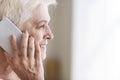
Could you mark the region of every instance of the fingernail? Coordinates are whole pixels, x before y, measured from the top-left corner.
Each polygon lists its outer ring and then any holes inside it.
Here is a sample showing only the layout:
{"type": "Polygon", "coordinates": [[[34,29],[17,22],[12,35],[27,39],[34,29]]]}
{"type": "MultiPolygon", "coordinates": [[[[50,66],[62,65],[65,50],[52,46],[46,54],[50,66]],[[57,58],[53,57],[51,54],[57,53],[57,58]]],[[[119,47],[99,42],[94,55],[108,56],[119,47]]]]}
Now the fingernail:
{"type": "Polygon", "coordinates": [[[37,45],[37,42],[35,40],[35,45],[37,45]]]}
{"type": "Polygon", "coordinates": [[[36,40],[35,43],[36,45],[40,45],[39,44],[36,40]]]}
{"type": "Polygon", "coordinates": [[[29,33],[27,32],[29,31],[25,30],[25,34],[29,33]]]}
{"type": "Polygon", "coordinates": [[[11,34],[10,39],[13,39],[13,35],[12,36],[11,34]]]}
{"type": "Polygon", "coordinates": [[[30,36],[28,37],[32,40],[34,40],[32,36],[30,36]]]}

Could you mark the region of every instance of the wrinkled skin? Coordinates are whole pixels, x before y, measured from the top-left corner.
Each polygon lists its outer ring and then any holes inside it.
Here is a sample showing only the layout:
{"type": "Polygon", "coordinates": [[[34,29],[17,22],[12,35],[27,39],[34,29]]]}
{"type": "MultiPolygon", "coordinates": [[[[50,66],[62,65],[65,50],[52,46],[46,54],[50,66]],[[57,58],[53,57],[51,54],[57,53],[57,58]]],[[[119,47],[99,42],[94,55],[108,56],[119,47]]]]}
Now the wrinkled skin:
{"type": "Polygon", "coordinates": [[[18,27],[21,31],[23,31],[21,43],[21,47],[20,48],[18,47],[16,38],[13,34],[10,38],[10,41],[12,45],[11,46],[13,50],[13,55],[12,57],[8,55],[9,54],[3,51],[0,52],[0,76],[3,78],[7,78],[7,74],[9,76],[9,74],[12,75],[13,73],[13,76],[9,77],[9,79],[10,80],[17,80],[18,78],[18,77],[22,80],[44,80],[44,76],[43,61],[46,57],[46,46],[48,42],[49,39],[50,41],[53,37],[53,35],[48,24],[49,24],[50,18],[48,11],[48,7],[44,4],[40,4],[34,9],[32,13],[32,17],[31,17],[22,24],[20,25],[22,26],[18,27]],[[3,73],[4,71],[6,74],[5,76],[3,73]],[[15,79],[10,79],[12,77],[15,79]]]}
{"type": "Polygon", "coordinates": [[[8,66],[8,64],[4,54],[3,53],[4,51],[1,47],[0,50],[0,54],[1,52],[0,57],[0,75],[2,76],[6,74],[11,72],[11,70],[10,70],[6,72],[5,71],[7,70],[8,66]]]}

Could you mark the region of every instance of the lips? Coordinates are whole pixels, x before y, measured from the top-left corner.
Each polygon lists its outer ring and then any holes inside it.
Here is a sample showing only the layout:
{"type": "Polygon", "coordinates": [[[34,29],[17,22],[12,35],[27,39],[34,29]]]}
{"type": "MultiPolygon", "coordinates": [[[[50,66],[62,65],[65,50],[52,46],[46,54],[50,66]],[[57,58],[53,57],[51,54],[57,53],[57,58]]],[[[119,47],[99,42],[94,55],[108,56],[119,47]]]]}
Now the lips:
{"type": "Polygon", "coordinates": [[[48,43],[47,41],[43,41],[40,45],[41,48],[46,48],[46,47],[48,43]]]}
{"type": "Polygon", "coordinates": [[[46,48],[47,44],[40,44],[41,49],[42,48],[46,48]]]}
{"type": "Polygon", "coordinates": [[[42,45],[39,46],[41,47],[46,47],[46,44],[42,44],[42,45]]]}

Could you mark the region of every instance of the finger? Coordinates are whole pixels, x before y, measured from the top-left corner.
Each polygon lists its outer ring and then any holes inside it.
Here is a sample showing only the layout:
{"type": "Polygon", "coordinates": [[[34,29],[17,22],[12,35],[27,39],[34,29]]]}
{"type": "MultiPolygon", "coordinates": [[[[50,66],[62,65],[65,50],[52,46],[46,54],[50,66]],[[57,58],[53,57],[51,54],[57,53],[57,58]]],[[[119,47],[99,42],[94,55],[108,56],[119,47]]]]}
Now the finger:
{"type": "Polygon", "coordinates": [[[30,61],[30,63],[33,63],[34,59],[35,47],[34,43],[34,39],[31,35],[29,39],[28,50],[28,57],[30,61]]]}
{"type": "Polygon", "coordinates": [[[15,62],[13,60],[13,56],[12,58],[9,54],[8,56],[8,53],[4,52],[6,59],[11,68],[14,68],[14,64],[15,62]]]}
{"type": "Polygon", "coordinates": [[[41,56],[41,50],[39,44],[40,43],[35,42],[35,57],[36,63],[38,66],[41,62],[42,61],[41,56]]]}
{"type": "Polygon", "coordinates": [[[9,53],[4,52],[6,59],[9,65],[10,63],[11,65],[12,57],[7,54],[9,53]]]}
{"type": "Polygon", "coordinates": [[[10,41],[13,52],[13,55],[16,59],[18,55],[18,49],[17,40],[15,36],[13,34],[10,38],[10,41]]]}
{"type": "Polygon", "coordinates": [[[22,35],[21,48],[21,55],[23,58],[27,58],[27,51],[28,39],[29,35],[27,31],[25,31],[22,35]]]}

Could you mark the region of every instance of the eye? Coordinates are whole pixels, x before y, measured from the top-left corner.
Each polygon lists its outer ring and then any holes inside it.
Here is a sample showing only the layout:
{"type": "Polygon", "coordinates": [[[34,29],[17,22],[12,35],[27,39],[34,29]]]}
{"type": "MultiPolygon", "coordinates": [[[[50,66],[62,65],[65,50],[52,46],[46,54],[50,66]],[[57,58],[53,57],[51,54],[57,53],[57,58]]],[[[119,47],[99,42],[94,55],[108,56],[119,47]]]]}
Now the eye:
{"type": "Polygon", "coordinates": [[[35,28],[40,29],[45,27],[45,24],[41,25],[35,28]]]}

